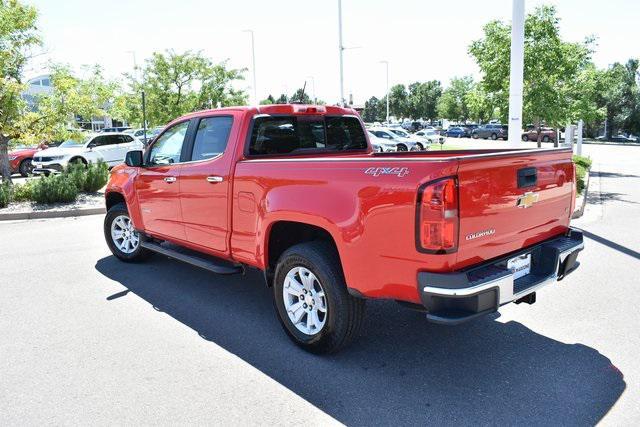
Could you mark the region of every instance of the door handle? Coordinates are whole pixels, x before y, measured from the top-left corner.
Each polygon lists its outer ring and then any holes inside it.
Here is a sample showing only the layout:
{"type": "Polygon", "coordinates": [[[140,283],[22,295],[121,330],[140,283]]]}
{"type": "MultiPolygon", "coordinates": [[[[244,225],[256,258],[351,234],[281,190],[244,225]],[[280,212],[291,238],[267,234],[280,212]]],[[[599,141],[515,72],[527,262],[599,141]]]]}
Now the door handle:
{"type": "Polygon", "coordinates": [[[176,182],[177,178],[172,176],[168,177],[165,177],[164,180],[165,182],[170,183],[176,182]]]}
{"type": "Polygon", "coordinates": [[[218,183],[223,181],[223,177],[219,176],[209,176],[205,179],[210,183],[218,183]]]}

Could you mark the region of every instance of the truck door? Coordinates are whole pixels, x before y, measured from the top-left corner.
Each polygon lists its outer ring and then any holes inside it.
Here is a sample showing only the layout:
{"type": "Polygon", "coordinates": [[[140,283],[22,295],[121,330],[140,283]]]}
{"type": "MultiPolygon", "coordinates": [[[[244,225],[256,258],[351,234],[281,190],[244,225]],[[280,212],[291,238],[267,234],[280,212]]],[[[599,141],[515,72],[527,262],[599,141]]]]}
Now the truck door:
{"type": "Polygon", "coordinates": [[[236,131],[232,133],[234,116],[228,115],[216,115],[214,116],[197,118],[194,135],[187,149],[190,161],[184,164],[181,170],[180,204],[186,236],[188,242],[224,255],[229,253],[228,245],[230,228],[229,223],[230,172],[234,159],[232,150],[228,145],[229,139],[234,140],[236,131]]]}
{"type": "Polygon", "coordinates": [[[144,167],[140,169],[135,185],[145,230],[150,233],[171,239],[185,240],[185,232],[181,217],[179,196],[181,187],[180,176],[181,163],[184,159],[183,148],[190,122],[187,120],[174,125],[161,134],[151,147],[144,167]]]}

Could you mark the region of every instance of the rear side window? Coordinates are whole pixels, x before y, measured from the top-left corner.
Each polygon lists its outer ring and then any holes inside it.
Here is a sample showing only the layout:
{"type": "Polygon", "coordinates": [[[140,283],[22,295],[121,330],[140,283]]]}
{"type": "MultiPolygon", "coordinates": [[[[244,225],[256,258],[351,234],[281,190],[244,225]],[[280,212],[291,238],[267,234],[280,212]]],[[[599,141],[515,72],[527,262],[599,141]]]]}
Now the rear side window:
{"type": "Polygon", "coordinates": [[[288,155],[303,154],[307,152],[335,152],[351,150],[365,150],[367,146],[366,137],[359,121],[356,117],[306,116],[269,116],[255,118],[249,145],[249,155],[288,155]]]}
{"type": "Polygon", "coordinates": [[[195,161],[208,159],[216,156],[224,152],[226,148],[233,120],[233,118],[228,116],[214,117],[204,118],[200,120],[196,134],[193,148],[191,160],[195,161]]]}

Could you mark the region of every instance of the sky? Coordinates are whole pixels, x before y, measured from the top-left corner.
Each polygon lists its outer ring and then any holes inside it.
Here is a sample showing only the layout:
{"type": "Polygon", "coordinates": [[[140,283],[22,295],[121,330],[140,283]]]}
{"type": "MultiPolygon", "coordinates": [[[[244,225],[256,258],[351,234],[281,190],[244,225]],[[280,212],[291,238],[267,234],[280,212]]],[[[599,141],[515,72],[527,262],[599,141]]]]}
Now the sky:
{"type": "MultiPolygon", "coordinates": [[[[154,1],[148,0],[24,0],[39,10],[39,27],[44,43],[43,53],[32,60],[26,71],[26,78],[45,73],[49,61],[69,64],[81,74],[82,65],[100,64],[109,78],[117,79],[125,72],[132,72],[134,57],[140,66],[153,52],[171,49],[180,52],[187,50],[200,51],[215,62],[227,61],[232,68],[247,68],[246,80],[236,85],[251,92],[252,76],[250,35],[242,30],[254,30],[258,98],[263,99],[269,94],[292,93],[306,81],[309,94],[325,101],[331,103],[339,101],[338,0],[207,0],[154,1]]],[[[470,75],[479,78],[479,70],[467,53],[470,42],[481,37],[483,24],[495,19],[511,21],[511,0],[460,1],[455,0],[342,0],[344,46],[353,48],[344,51],[345,98],[352,94],[356,105],[373,96],[384,97],[386,86],[385,66],[379,61],[388,60],[390,85],[437,79],[446,84],[452,77],[470,75]]],[[[561,32],[566,41],[581,41],[591,34],[597,36],[597,49],[593,59],[600,68],[633,57],[640,57],[639,29],[640,5],[639,0],[526,0],[527,12],[542,4],[555,4],[561,19],[561,32]]]]}

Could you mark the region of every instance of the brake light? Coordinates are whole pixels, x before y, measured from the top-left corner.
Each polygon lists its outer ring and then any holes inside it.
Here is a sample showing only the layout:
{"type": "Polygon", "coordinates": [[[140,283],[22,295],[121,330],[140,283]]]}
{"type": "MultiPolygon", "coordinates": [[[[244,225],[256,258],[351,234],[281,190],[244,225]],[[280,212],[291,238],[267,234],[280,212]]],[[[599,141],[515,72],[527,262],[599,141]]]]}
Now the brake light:
{"type": "Polygon", "coordinates": [[[440,254],[456,252],[458,244],[459,214],[459,207],[457,181],[453,176],[424,184],[419,190],[416,211],[416,247],[419,252],[440,254]]]}

